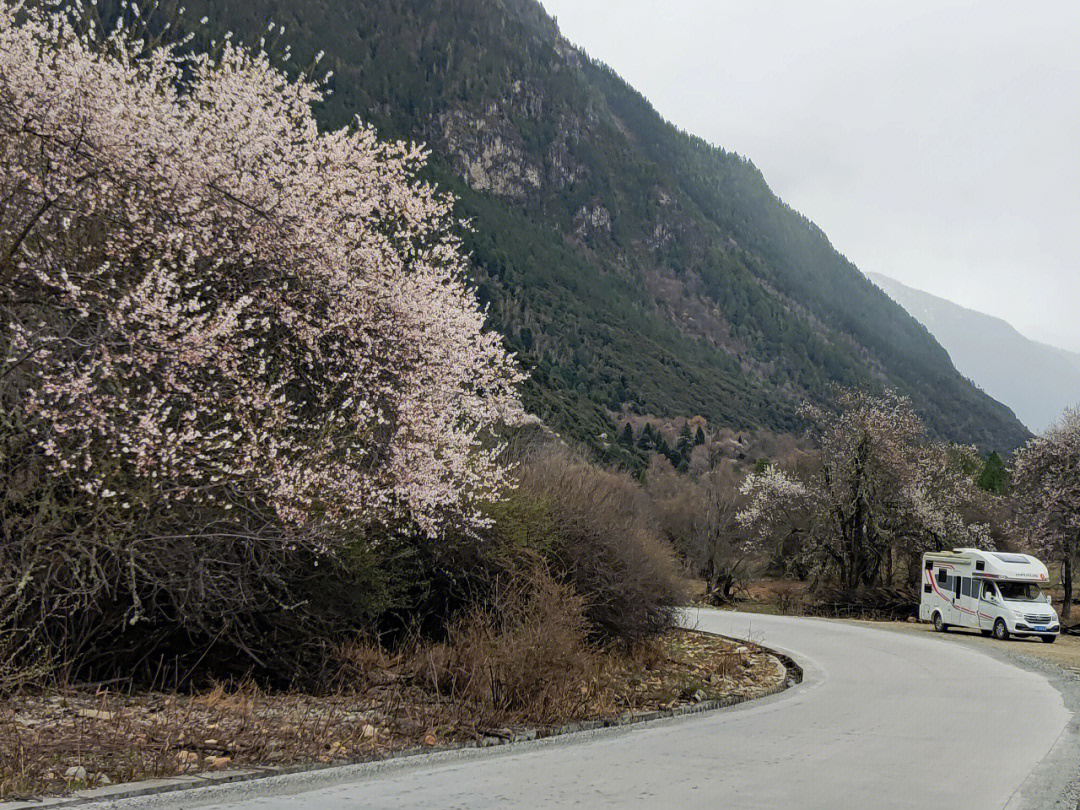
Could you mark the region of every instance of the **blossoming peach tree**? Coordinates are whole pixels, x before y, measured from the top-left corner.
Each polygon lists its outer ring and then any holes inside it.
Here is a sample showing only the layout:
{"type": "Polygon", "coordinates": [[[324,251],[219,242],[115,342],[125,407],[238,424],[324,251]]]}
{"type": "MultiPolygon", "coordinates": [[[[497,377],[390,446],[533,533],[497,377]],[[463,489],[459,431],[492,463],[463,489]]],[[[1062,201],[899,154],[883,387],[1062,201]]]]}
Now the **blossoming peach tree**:
{"type": "Polygon", "coordinates": [[[906,563],[909,585],[923,551],[944,547],[968,546],[983,547],[991,541],[988,525],[966,519],[964,509],[977,504],[981,496],[973,481],[978,458],[974,448],[951,447],[926,440],[922,424],[907,399],[890,392],[880,397],[854,392],[841,392],[836,411],[806,410],[820,455],[819,462],[803,475],[794,475],[772,467],[746,478],[741,489],[748,502],[737,518],[751,533],[751,546],[775,556],[778,546],[800,571],[832,578],[843,591],[881,584],[892,586],[896,565],[906,563]]]}
{"type": "Polygon", "coordinates": [[[522,377],[463,279],[467,259],[453,233],[452,200],[416,178],[426,154],[414,145],[381,142],[369,126],[320,133],[311,111],[325,87],[309,77],[290,78],[259,53],[225,42],[213,57],[138,39],[122,24],[108,33],[78,25],[71,16],[5,1],[0,4],[0,358],[7,414],[70,497],[119,512],[166,512],[180,504],[226,512],[253,509],[326,549],[341,529],[406,522],[433,536],[447,521],[476,525],[479,503],[497,496],[507,477],[494,427],[523,418],[516,387],[522,377]]]}

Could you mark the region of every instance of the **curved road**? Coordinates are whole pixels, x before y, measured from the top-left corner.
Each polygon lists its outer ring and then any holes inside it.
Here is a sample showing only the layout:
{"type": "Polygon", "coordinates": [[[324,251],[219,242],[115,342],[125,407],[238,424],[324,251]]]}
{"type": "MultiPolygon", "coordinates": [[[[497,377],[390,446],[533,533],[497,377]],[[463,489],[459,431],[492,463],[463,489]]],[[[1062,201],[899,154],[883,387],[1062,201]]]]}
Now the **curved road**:
{"type": "Polygon", "coordinates": [[[722,810],[936,808],[986,810],[993,808],[1052,807],[1075,769],[1076,735],[1061,696],[1045,677],[1007,663],[958,638],[898,632],[828,621],[700,610],[687,616],[702,629],[754,640],[788,653],[804,666],[805,682],[780,695],[711,713],[524,744],[263,780],[117,803],[123,807],[221,807],[268,810],[446,808],[565,808],[624,807],[722,810]]]}

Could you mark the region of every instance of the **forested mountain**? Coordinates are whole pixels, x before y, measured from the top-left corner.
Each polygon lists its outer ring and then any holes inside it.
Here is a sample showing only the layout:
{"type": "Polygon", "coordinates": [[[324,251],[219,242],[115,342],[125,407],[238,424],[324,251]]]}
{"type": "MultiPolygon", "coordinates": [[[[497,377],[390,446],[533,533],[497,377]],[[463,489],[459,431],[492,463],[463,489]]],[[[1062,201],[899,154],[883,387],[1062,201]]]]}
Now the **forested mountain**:
{"type": "Polygon", "coordinates": [[[635,89],[562,38],[553,19],[533,0],[184,0],[189,23],[207,15],[196,41],[233,37],[250,44],[267,35],[269,49],[291,44],[293,64],[308,65],[316,51],[326,50],[319,69],[332,71],[332,94],[319,110],[322,124],[337,128],[358,117],[377,126],[380,135],[425,142],[433,152],[429,177],[459,197],[459,215],[472,223],[465,241],[474,258],[474,282],[497,327],[531,373],[525,403],[556,430],[574,437],[607,459],[636,464],[641,458],[614,441],[621,409],[663,415],[704,415],[712,425],[796,429],[800,403],[827,401],[832,385],[892,387],[909,396],[936,435],[1008,451],[1028,436],[1013,414],[962,377],[933,337],[834,249],[819,228],[774,196],[753,163],[670,126],[635,89]]]}
{"type": "Polygon", "coordinates": [[[869,274],[870,278],[928,329],[948,352],[958,370],[990,394],[1013,409],[1021,420],[1033,431],[1042,431],[1060,417],[1064,407],[1080,405],[1080,354],[1047,345],[1027,338],[1004,320],[962,307],[950,301],[910,287],[885,276],[869,274]]]}

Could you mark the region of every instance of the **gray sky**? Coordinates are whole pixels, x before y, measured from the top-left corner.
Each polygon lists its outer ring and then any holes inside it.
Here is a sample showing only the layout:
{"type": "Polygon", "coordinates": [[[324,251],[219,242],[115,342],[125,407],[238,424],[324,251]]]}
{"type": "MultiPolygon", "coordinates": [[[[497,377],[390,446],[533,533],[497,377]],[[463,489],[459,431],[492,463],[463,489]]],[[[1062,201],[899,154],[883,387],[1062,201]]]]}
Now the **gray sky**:
{"type": "Polygon", "coordinates": [[[822,227],[836,247],[859,266],[1007,320],[1033,338],[1080,351],[1080,2],[914,2],[721,0],[541,0],[569,39],[616,70],[674,124],[749,158],[762,170],[773,191],[822,227]]]}

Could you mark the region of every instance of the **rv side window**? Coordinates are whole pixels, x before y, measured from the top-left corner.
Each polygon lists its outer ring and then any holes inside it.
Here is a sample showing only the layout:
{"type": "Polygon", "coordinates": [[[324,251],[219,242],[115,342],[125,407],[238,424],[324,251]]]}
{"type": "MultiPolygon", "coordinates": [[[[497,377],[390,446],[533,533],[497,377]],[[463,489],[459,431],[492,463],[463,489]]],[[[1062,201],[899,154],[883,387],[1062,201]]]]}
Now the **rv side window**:
{"type": "Polygon", "coordinates": [[[975,569],[978,571],[983,571],[985,567],[985,562],[982,560],[977,560],[975,564],[975,569]]]}
{"type": "Polygon", "coordinates": [[[939,585],[947,586],[948,576],[947,570],[943,568],[939,568],[937,572],[937,580],[939,585]]]}
{"type": "Polygon", "coordinates": [[[932,593],[932,588],[930,584],[926,583],[924,583],[923,588],[924,593],[928,594],[932,593]]]}
{"type": "Polygon", "coordinates": [[[963,596],[970,596],[971,592],[970,587],[971,580],[965,576],[962,580],[961,588],[963,596]]]}

